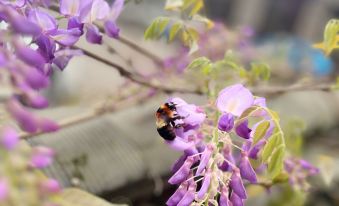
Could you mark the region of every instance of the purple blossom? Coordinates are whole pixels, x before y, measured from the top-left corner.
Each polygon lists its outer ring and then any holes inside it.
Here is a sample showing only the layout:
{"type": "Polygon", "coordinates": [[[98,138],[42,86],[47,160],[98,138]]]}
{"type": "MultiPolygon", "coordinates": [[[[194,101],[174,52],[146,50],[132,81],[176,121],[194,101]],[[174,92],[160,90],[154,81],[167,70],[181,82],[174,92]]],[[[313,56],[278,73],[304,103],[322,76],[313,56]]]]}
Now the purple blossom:
{"type": "Polygon", "coordinates": [[[57,23],[55,19],[50,15],[47,13],[37,9],[33,9],[28,12],[28,19],[32,22],[39,26],[42,30],[43,32],[47,32],[46,33],[55,31],[57,28],[57,23]]]}
{"type": "Polygon", "coordinates": [[[239,171],[235,170],[232,174],[230,183],[230,187],[232,188],[234,193],[242,199],[247,199],[247,196],[245,188],[241,178],[240,173],[239,171]]]}
{"type": "Polygon", "coordinates": [[[183,197],[177,205],[178,206],[187,206],[191,205],[191,204],[193,201],[195,197],[195,185],[191,184],[193,185],[190,185],[187,191],[183,197]]]}
{"type": "Polygon", "coordinates": [[[207,192],[210,185],[211,181],[212,174],[211,171],[209,171],[205,173],[203,182],[201,187],[198,193],[197,194],[197,198],[199,199],[203,199],[203,198],[207,192]]]}
{"type": "Polygon", "coordinates": [[[0,138],[1,137],[0,141],[1,143],[6,149],[11,150],[15,148],[19,141],[19,137],[18,133],[12,128],[10,127],[6,127],[1,130],[0,138]]]}
{"type": "Polygon", "coordinates": [[[248,127],[248,120],[245,120],[243,121],[235,127],[236,134],[241,137],[245,139],[249,139],[250,138],[250,134],[252,130],[249,128],[248,127]]]}
{"type": "Polygon", "coordinates": [[[229,132],[233,129],[234,123],[234,119],[233,115],[229,113],[225,113],[224,115],[223,113],[219,119],[218,124],[218,129],[225,132],[229,132]]]}
{"type": "Polygon", "coordinates": [[[253,105],[254,99],[254,98],[250,91],[242,85],[240,84],[235,84],[237,85],[230,86],[224,89],[220,92],[216,101],[216,104],[218,108],[221,112],[230,113],[234,115],[235,116],[240,116],[245,110],[253,105]]]}
{"type": "Polygon", "coordinates": [[[99,31],[99,30],[96,26],[89,24],[88,26],[87,24],[86,40],[91,43],[96,44],[101,44],[102,42],[102,36],[99,31]]]}
{"type": "Polygon", "coordinates": [[[57,180],[53,179],[46,179],[48,180],[44,180],[40,185],[41,194],[42,193],[51,193],[53,194],[58,193],[62,190],[61,189],[60,185],[57,180]]]}
{"type": "Polygon", "coordinates": [[[230,199],[230,200],[232,204],[232,206],[244,206],[243,199],[238,196],[237,193],[233,192],[232,193],[230,199]]]}
{"type": "Polygon", "coordinates": [[[168,181],[170,184],[179,184],[183,182],[188,176],[190,173],[190,169],[194,162],[194,158],[192,157],[188,157],[185,161],[183,165],[181,167],[168,181]]]}
{"type": "Polygon", "coordinates": [[[31,161],[30,165],[35,168],[44,168],[50,165],[52,162],[54,155],[54,151],[49,148],[41,146],[37,146],[39,147],[34,147],[32,151],[31,161]]]}
{"type": "Polygon", "coordinates": [[[185,182],[181,184],[174,194],[170,197],[166,203],[166,205],[171,206],[176,206],[184,196],[186,193],[188,188],[188,184],[189,183],[185,182]]]}
{"type": "Polygon", "coordinates": [[[255,172],[248,158],[246,153],[243,153],[239,164],[240,173],[242,178],[247,180],[252,183],[256,183],[257,181],[256,173],[255,172]]]}
{"type": "Polygon", "coordinates": [[[228,187],[224,186],[221,189],[221,191],[219,203],[220,206],[230,206],[229,193],[228,187]]]}
{"type": "Polygon", "coordinates": [[[196,175],[200,175],[203,171],[207,165],[209,161],[213,151],[214,150],[214,146],[212,145],[207,145],[203,153],[202,153],[200,162],[196,172],[196,175]]]}

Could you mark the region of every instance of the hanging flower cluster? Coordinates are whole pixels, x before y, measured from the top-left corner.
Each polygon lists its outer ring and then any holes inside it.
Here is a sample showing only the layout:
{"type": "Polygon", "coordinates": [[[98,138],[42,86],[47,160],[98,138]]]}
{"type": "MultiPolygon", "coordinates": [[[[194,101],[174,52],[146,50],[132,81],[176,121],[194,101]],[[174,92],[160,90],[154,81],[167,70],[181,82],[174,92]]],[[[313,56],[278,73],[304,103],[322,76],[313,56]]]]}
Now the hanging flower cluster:
{"type": "Polygon", "coordinates": [[[1,156],[0,167],[0,205],[22,205],[23,203],[26,205],[34,205],[38,206],[47,205],[56,205],[58,198],[58,194],[61,190],[59,183],[53,179],[47,178],[36,169],[44,168],[51,164],[54,154],[54,153],[51,149],[41,146],[36,147],[32,149],[22,143],[19,143],[19,138],[17,132],[11,128],[7,127],[0,130],[0,152],[1,156]]]}
{"type": "MultiPolygon", "coordinates": [[[[58,130],[59,126],[53,121],[35,114],[31,110],[48,108],[48,101],[40,92],[49,86],[51,74],[55,68],[63,70],[73,56],[82,54],[81,50],[71,49],[83,35],[89,43],[102,44],[102,35],[95,23],[102,23],[106,35],[113,38],[119,38],[119,29],[115,23],[123,8],[124,0],[115,0],[111,5],[103,0],[62,0],[58,1],[42,0],[0,0],[0,86],[9,90],[9,95],[3,98],[4,108],[15,121],[20,129],[28,133],[45,132],[52,132],[58,130]],[[52,15],[51,9],[57,11],[57,16],[52,15]],[[61,26],[64,21],[67,23],[65,27],[61,26]]],[[[54,194],[60,190],[58,183],[54,180],[48,179],[35,170],[46,167],[52,162],[53,152],[49,148],[41,147],[36,147],[31,150],[18,146],[19,136],[13,126],[5,126],[1,125],[0,130],[1,157],[0,170],[0,204],[9,205],[50,205],[50,194],[54,194]]]]}
{"type": "Polygon", "coordinates": [[[167,200],[167,205],[204,205],[241,206],[247,198],[247,194],[244,183],[253,184],[258,184],[259,175],[275,177],[282,173],[284,150],[285,146],[282,134],[276,114],[266,107],[265,99],[261,97],[254,97],[250,91],[240,84],[236,84],[222,90],[214,103],[206,108],[208,112],[208,119],[202,108],[186,102],[179,98],[172,98],[167,101],[174,113],[172,120],[168,119],[176,135],[174,139],[164,140],[171,147],[185,153],[177,160],[172,169],[173,175],[168,182],[174,185],[179,185],[178,190],[167,200]]]}

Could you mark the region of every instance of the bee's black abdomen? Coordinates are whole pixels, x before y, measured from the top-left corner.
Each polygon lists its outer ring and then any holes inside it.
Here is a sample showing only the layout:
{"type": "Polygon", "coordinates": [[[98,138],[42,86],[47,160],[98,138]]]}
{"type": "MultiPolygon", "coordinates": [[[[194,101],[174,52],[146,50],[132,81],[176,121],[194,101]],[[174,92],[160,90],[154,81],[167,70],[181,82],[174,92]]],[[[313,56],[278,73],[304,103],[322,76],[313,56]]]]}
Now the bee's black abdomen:
{"type": "Polygon", "coordinates": [[[160,136],[164,138],[165,140],[169,140],[170,141],[175,139],[176,135],[174,131],[173,127],[169,126],[171,125],[167,125],[160,128],[157,128],[157,130],[160,136]]]}

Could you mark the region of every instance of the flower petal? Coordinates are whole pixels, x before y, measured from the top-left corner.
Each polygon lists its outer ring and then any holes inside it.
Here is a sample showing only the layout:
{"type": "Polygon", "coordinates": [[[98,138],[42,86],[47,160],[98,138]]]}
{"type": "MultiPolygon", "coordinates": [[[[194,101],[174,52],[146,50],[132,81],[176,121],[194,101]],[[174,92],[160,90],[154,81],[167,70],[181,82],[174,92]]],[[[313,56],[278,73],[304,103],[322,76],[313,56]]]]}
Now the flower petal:
{"type": "Polygon", "coordinates": [[[230,113],[236,116],[240,116],[246,109],[253,105],[254,99],[254,98],[251,92],[241,84],[237,84],[232,86],[231,86],[224,89],[220,92],[216,101],[216,104],[219,110],[222,112],[230,113]]]}
{"type": "Polygon", "coordinates": [[[252,130],[249,128],[248,127],[248,120],[244,120],[244,121],[240,123],[240,124],[236,126],[235,130],[237,135],[243,138],[248,139],[250,138],[250,134],[252,130]]]}
{"type": "Polygon", "coordinates": [[[246,191],[241,178],[240,175],[239,171],[234,171],[231,177],[230,185],[233,190],[233,192],[237,194],[241,199],[246,199],[247,197],[246,191]]]}
{"type": "Polygon", "coordinates": [[[242,178],[247,180],[252,183],[256,183],[257,181],[256,173],[255,172],[251,164],[250,163],[248,158],[247,155],[243,154],[242,155],[239,165],[240,173],[242,178]]]}
{"type": "Polygon", "coordinates": [[[185,161],[183,165],[181,167],[168,181],[169,183],[174,185],[175,184],[179,184],[183,182],[188,176],[190,172],[190,168],[194,162],[194,158],[192,157],[188,157],[185,161]]]}
{"type": "Polygon", "coordinates": [[[232,114],[229,113],[225,113],[219,118],[218,123],[218,129],[225,132],[230,132],[232,129],[234,125],[234,118],[232,114]]]}
{"type": "Polygon", "coordinates": [[[91,43],[96,44],[101,44],[102,42],[102,36],[99,31],[99,30],[96,26],[89,24],[88,26],[87,24],[86,40],[91,43]]]}

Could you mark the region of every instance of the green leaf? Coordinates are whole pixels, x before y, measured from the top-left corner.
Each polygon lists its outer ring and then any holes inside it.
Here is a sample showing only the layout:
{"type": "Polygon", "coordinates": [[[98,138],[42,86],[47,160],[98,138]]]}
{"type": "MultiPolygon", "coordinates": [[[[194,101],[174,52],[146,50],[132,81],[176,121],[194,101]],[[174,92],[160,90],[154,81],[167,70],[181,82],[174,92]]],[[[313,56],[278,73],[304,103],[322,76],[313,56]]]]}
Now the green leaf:
{"type": "Polygon", "coordinates": [[[167,17],[159,17],[155,19],[146,30],[144,34],[144,38],[147,39],[153,39],[160,38],[166,28],[169,23],[170,19],[167,17]]]}
{"type": "Polygon", "coordinates": [[[285,147],[284,145],[280,145],[274,152],[268,164],[268,172],[272,179],[276,177],[281,173],[283,166],[283,160],[285,151],[285,147]]]}
{"type": "Polygon", "coordinates": [[[193,7],[190,13],[190,16],[192,16],[196,14],[204,7],[204,3],[203,0],[196,0],[196,2],[193,7]]]}
{"type": "Polygon", "coordinates": [[[254,132],[253,144],[255,144],[265,136],[270,126],[270,121],[265,120],[260,123],[259,124],[256,128],[254,132]]]}
{"type": "Polygon", "coordinates": [[[166,10],[175,10],[182,7],[184,2],[182,1],[184,0],[166,0],[165,9],[166,10]]]}
{"type": "Polygon", "coordinates": [[[267,163],[272,154],[275,148],[280,147],[278,146],[283,145],[283,137],[281,132],[279,131],[275,133],[269,138],[269,139],[266,145],[264,146],[262,154],[262,161],[267,163]]]}
{"type": "Polygon", "coordinates": [[[182,22],[177,22],[173,24],[170,29],[169,34],[168,40],[169,42],[173,41],[173,40],[178,33],[180,29],[181,30],[183,26],[182,22]]]}
{"type": "Polygon", "coordinates": [[[204,57],[200,57],[195,59],[188,65],[188,69],[194,69],[203,67],[203,66],[211,63],[211,62],[208,58],[204,57]]]}
{"type": "Polygon", "coordinates": [[[255,77],[260,79],[265,80],[267,81],[270,77],[270,69],[268,65],[263,63],[251,63],[251,71],[255,77]]]}

